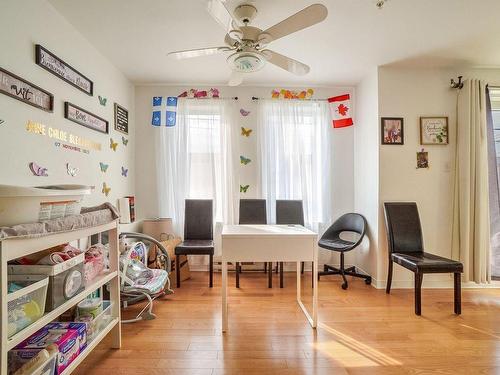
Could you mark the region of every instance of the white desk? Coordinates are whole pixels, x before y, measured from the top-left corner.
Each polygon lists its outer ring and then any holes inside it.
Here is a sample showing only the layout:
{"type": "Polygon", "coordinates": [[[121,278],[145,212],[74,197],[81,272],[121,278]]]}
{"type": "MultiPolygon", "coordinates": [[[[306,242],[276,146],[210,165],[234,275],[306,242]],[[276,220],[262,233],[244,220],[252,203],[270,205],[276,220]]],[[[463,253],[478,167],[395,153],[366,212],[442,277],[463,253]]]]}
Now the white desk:
{"type": "Polygon", "coordinates": [[[312,327],[317,328],[317,258],[318,254],[317,247],[317,234],[301,226],[289,225],[224,225],[222,232],[222,332],[228,331],[227,281],[227,262],[265,262],[285,261],[297,263],[297,301],[312,327]],[[313,311],[311,316],[303,304],[301,298],[301,261],[314,261],[313,274],[313,311]]]}

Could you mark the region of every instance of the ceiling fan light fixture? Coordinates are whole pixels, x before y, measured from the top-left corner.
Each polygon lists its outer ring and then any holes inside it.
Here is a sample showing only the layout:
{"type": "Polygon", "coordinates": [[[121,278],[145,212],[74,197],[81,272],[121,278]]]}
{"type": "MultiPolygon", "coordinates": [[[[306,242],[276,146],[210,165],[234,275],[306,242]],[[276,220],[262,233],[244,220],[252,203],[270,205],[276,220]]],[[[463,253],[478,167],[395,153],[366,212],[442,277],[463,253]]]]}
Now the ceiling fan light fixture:
{"type": "Polygon", "coordinates": [[[266,60],[263,54],[258,52],[248,51],[241,51],[233,54],[228,57],[227,61],[233,70],[243,73],[248,73],[255,72],[263,68],[265,64],[266,60]]]}

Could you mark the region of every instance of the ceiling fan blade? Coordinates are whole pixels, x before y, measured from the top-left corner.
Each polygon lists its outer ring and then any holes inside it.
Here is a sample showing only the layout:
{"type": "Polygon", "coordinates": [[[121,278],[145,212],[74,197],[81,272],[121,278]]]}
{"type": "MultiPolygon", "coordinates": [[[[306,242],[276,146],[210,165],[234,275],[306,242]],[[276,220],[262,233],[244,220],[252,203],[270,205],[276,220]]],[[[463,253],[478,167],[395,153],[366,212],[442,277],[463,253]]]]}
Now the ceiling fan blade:
{"type": "Polygon", "coordinates": [[[233,16],[229,11],[226,6],[226,0],[208,0],[207,5],[207,10],[210,14],[224,29],[227,32],[237,27],[241,25],[233,16]]]}
{"type": "Polygon", "coordinates": [[[294,74],[299,75],[303,75],[307,74],[310,70],[309,66],[298,61],[293,59],[270,50],[263,50],[262,52],[266,58],[268,62],[277,66],[294,74]]]}
{"type": "Polygon", "coordinates": [[[236,86],[240,85],[243,81],[243,74],[245,73],[235,72],[237,71],[232,71],[231,75],[228,82],[228,86],[236,86]]]}
{"type": "Polygon", "coordinates": [[[203,56],[212,55],[231,50],[231,48],[225,47],[209,47],[211,48],[206,48],[187,50],[169,52],[168,55],[174,57],[178,59],[182,59],[203,56]]]}
{"type": "Polygon", "coordinates": [[[268,40],[268,42],[272,41],[314,25],[324,20],[328,14],[327,8],[321,4],[314,4],[309,6],[262,32],[268,40]]]}

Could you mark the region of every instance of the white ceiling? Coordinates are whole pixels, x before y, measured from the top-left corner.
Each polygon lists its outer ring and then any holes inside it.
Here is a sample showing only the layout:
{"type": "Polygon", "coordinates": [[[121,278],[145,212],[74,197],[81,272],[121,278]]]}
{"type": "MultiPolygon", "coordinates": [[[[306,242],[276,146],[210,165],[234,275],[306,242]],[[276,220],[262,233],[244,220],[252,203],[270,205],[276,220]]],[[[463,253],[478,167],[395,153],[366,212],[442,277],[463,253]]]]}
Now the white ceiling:
{"type": "MultiPolygon", "coordinates": [[[[500,67],[500,0],[389,0],[382,11],[376,8],[373,0],[254,0],[259,12],[253,24],[263,30],[316,1],[327,5],[330,14],[324,22],[270,44],[271,49],[310,65],[312,71],[306,76],[298,77],[269,64],[262,71],[245,76],[245,83],[255,85],[285,84],[289,86],[306,84],[311,85],[354,84],[376,65],[399,64],[450,66],[477,66],[500,67]]],[[[205,10],[207,0],[87,0],[83,1],[49,0],[52,5],[133,82],[152,84],[205,84],[225,84],[231,72],[225,61],[225,54],[179,61],[166,56],[167,52],[185,49],[222,46],[225,32],[205,10]]],[[[229,5],[233,7],[243,1],[229,0],[229,5]]]]}

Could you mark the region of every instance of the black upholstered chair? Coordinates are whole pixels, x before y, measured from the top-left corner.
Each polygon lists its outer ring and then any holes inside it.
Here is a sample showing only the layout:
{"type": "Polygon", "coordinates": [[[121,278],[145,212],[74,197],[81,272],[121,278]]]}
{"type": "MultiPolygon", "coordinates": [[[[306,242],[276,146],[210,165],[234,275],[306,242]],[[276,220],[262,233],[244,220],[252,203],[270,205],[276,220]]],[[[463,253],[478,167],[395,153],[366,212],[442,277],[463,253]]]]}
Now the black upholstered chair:
{"type": "Polygon", "coordinates": [[[371,276],[356,272],[355,266],[345,268],[344,254],[356,248],[362,241],[365,234],[367,225],[366,220],[362,215],[355,213],[348,213],[343,215],[332,224],[323,235],[317,245],[322,248],[340,253],[340,269],[329,265],[324,264],[324,271],[318,273],[318,277],[329,275],[341,275],[343,279],[342,289],[348,289],[348,284],[346,275],[365,279],[367,285],[371,284],[371,276]],[[345,240],[339,237],[342,232],[353,232],[359,234],[359,238],[355,241],[345,240]]]}
{"type": "Polygon", "coordinates": [[[213,204],[212,200],[193,199],[185,199],[185,206],[184,235],[184,241],[175,247],[176,262],[176,275],[177,287],[180,287],[180,255],[209,255],[209,287],[213,287],[213,257],[214,253],[213,232],[213,204]]]}
{"type": "MultiPolygon", "coordinates": [[[[240,199],[239,216],[239,224],[267,224],[266,200],[262,199],[240,199]]],[[[236,287],[239,288],[239,282],[241,270],[241,264],[237,261],[235,265],[236,271],[236,287]]],[[[272,286],[272,273],[269,277],[270,288],[272,286]]]]}
{"type": "Polygon", "coordinates": [[[455,314],[461,314],[461,274],[463,271],[463,266],[460,262],[424,252],[424,246],[420,219],[417,206],[415,202],[386,202],[384,204],[389,253],[388,279],[387,280],[386,293],[390,293],[393,269],[393,261],[415,273],[415,315],[421,315],[421,287],[424,273],[454,273],[454,310],[455,314]]]}
{"type": "MultiPolygon", "coordinates": [[[[292,225],[304,225],[304,220],[303,205],[302,200],[276,200],[276,224],[285,225],[287,224],[292,225]]],[[[284,264],[283,262],[279,262],[280,282],[280,288],[283,288],[284,264]]],[[[304,262],[302,262],[301,267],[301,272],[304,273],[304,262]]]]}

